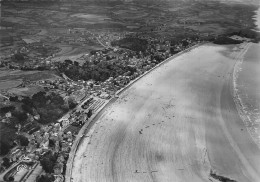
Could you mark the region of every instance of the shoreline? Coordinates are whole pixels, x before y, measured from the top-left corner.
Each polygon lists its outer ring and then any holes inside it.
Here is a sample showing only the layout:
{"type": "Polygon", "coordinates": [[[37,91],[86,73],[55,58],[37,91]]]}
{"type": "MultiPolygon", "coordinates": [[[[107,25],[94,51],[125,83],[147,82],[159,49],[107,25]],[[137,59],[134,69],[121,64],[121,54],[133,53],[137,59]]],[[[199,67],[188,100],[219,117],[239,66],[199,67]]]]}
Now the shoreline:
{"type": "MultiPolygon", "coordinates": [[[[232,58],[234,62],[233,68],[230,70],[230,74],[229,78],[225,80],[221,93],[220,100],[220,109],[221,117],[219,121],[221,130],[226,140],[226,144],[220,143],[221,151],[227,155],[225,158],[233,158],[233,164],[227,164],[227,166],[223,165],[224,161],[219,160],[219,154],[217,151],[218,149],[211,143],[208,144],[208,146],[211,150],[209,156],[211,162],[211,168],[217,175],[228,178],[232,180],[239,181],[258,181],[259,177],[258,174],[259,168],[257,164],[259,163],[259,149],[252,137],[248,131],[240,112],[240,106],[239,106],[235,96],[236,92],[234,88],[234,79],[236,75],[240,65],[243,60],[245,55],[252,44],[253,43],[244,43],[239,45],[240,51],[238,52],[231,51],[232,58]],[[238,171],[232,174],[232,171],[235,166],[240,166],[240,170],[248,174],[244,180],[239,174],[238,176],[238,171]]],[[[207,139],[210,137],[211,133],[207,133],[207,139]]],[[[219,137],[219,132],[215,134],[219,137]]]]}
{"type": "MultiPolygon", "coordinates": [[[[71,151],[69,155],[69,158],[66,165],[67,166],[65,176],[65,182],[70,182],[71,180],[71,176],[75,154],[77,151],[80,145],[84,135],[86,135],[96,123],[101,115],[105,112],[106,108],[113,104],[117,99],[118,98],[111,98],[102,106],[99,109],[81,129],[77,135],[72,147],[71,151]]],[[[198,47],[206,44],[208,42],[203,42],[194,45],[170,57],[166,59],[149,70],[145,72],[141,75],[128,83],[127,85],[116,92],[117,95],[119,95],[125,91],[129,88],[135,83],[139,80],[147,75],[157,68],[158,68],[163,65],[170,61],[172,61],[176,58],[198,47]]]]}
{"type": "Polygon", "coordinates": [[[250,125],[252,125],[253,121],[251,120],[249,116],[245,110],[246,107],[241,97],[238,92],[239,92],[238,85],[238,80],[239,72],[241,71],[243,62],[244,62],[244,56],[248,50],[252,45],[251,43],[250,45],[247,49],[242,58],[238,60],[234,67],[233,76],[233,86],[232,84],[233,96],[234,102],[239,115],[252,139],[260,149],[260,144],[257,139],[253,136],[253,131],[251,131],[250,125]]]}
{"type": "MultiPolygon", "coordinates": [[[[74,162],[74,159],[76,155],[76,153],[81,145],[88,145],[90,137],[93,133],[95,129],[95,125],[98,121],[100,117],[102,117],[103,113],[106,112],[106,108],[107,108],[114,103],[117,99],[118,98],[112,98],[103,105],[95,114],[88,123],[86,123],[80,131],[73,145],[72,153],[70,153],[70,157],[67,164],[67,168],[65,177],[65,181],[67,182],[71,181],[74,162]],[[88,139],[83,137],[83,136],[88,137],[88,139]],[[82,141],[85,140],[84,142],[82,141]]],[[[135,83],[142,78],[157,68],[170,61],[174,61],[174,59],[198,47],[207,44],[205,43],[199,43],[187,49],[168,58],[151,69],[141,75],[137,78],[133,80],[129,83],[123,88],[117,91],[116,94],[120,95],[129,88],[135,83]]],[[[233,86],[231,83],[231,87],[235,86],[234,83],[234,79],[237,73],[237,70],[240,64],[242,64],[244,55],[248,50],[251,45],[251,43],[241,43],[240,46],[244,44],[246,46],[243,46],[241,51],[237,54],[235,59],[237,60],[234,66],[233,73],[233,77],[230,78],[233,80],[233,86]]],[[[232,100],[234,100],[236,107],[237,107],[237,103],[238,104],[235,100],[235,89],[232,89],[233,96],[232,100]]],[[[83,153],[78,155],[80,156],[84,155],[83,151],[80,152],[83,153]]],[[[238,108],[236,108],[237,111],[238,112],[239,112],[238,108]]],[[[240,115],[238,116],[242,119],[240,115]]]]}
{"type": "MultiPolygon", "coordinates": [[[[236,64],[234,68],[233,77],[233,96],[236,107],[240,117],[242,120],[247,130],[255,144],[260,148],[260,137],[258,132],[257,134],[257,129],[258,128],[252,127],[258,123],[256,119],[254,122],[254,119],[250,116],[254,114],[252,108],[247,111],[246,100],[244,97],[243,99],[241,94],[245,94],[247,95],[250,93],[240,93],[238,92],[243,91],[239,89],[239,77],[242,73],[243,65],[244,61],[250,61],[244,59],[250,59],[245,57],[247,52],[255,46],[255,44],[251,43],[250,42],[250,46],[247,49],[246,53],[243,56],[236,64]]],[[[252,18],[255,20],[257,27],[258,28],[254,31],[260,32],[260,6],[259,8],[256,12],[256,15],[252,18]]],[[[256,43],[256,46],[260,47],[260,43],[256,43]]],[[[258,108],[253,108],[256,109],[260,109],[258,108]]]]}
{"type": "MultiPolygon", "coordinates": [[[[120,90],[119,94],[127,89],[125,94],[112,102],[112,106],[107,107],[95,118],[84,133],[86,135],[78,140],[70,171],[72,176],[68,175],[66,181],[94,180],[107,179],[113,180],[118,178],[125,179],[139,179],[138,175],[133,177],[130,169],[150,170],[149,166],[158,171],[155,177],[172,176],[167,171],[159,170],[161,165],[170,169],[179,169],[179,165],[184,165],[190,162],[189,158],[195,155],[197,159],[192,162],[198,161],[199,168],[186,167],[195,175],[202,166],[203,169],[197,179],[207,179],[211,168],[217,175],[240,181],[246,179],[258,179],[258,175],[254,171],[258,169],[252,160],[247,158],[255,151],[255,145],[247,132],[239,133],[244,122],[240,120],[232,95],[232,74],[236,63],[243,56],[250,44],[236,45],[242,48],[238,51],[230,50],[228,46],[216,46],[212,44],[207,44],[196,49],[190,53],[181,56],[156,70],[153,75],[145,73],[141,76],[147,75],[147,79],[142,79],[134,85],[132,89],[127,90],[131,85],[120,90]],[[150,160],[152,156],[155,160],[159,151],[163,157],[168,157],[171,150],[175,151],[167,161],[150,160]],[[180,150],[174,150],[177,145],[167,140],[173,137],[180,141],[177,146],[188,152],[185,156],[180,150]],[[174,105],[165,110],[164,105],[175,98],[174,105]],[[148,154],[145,158],[149,160],[139,160],[140,151],[148,154]],[[165,123],[154,126],[160,116],[165,123]],[[128,159],[131,166],[126,168],[122,166],[128,159]],[[176,156],[181,157],[183,162],[176,164],[176,156]],[[192,141],[189,133],[195,133],[195,137],[192,141]],[[248,173],[244,175],[240,173],[244,168],[248,173]],[[176,119],[170,118],[168,114],[173,114],[176,119]],[[211,60],[206,58],[216,54],[211,60]],[[182,135],[178,131],[185,128],[182,135]],[[151,111],[155,114],[148,118],[151,111]],[[153,145],[158,141],[161,145],[153,145]],[[223,156],[219,150],[227,154],[223,156]],[[189,139],[188,145],[183,144],[189,139]],[[229,51],[227,56],[223,51],[229,51]],[[168,167],[169,162],[174,166],[168,167]],[[199,64],[192,64],[195,60],[199,64]],[[143,142],[147,144],[143,149],[143,142]],[[171,86],[172,81],[176,84],[171,86]],[[172,90],[170,95],[168,89],[172,90]],[[195,107],[199,110],[191,109],[195,107]],[[165,78],[164,82],[160,81],[165,78]],[[201,59],[203,55],[205,59],[201,59]]],[[[186,179],[186,172],[178,179],[186,179]]],[[[179,174],[176,170],[175,175],[179,174]]]]}

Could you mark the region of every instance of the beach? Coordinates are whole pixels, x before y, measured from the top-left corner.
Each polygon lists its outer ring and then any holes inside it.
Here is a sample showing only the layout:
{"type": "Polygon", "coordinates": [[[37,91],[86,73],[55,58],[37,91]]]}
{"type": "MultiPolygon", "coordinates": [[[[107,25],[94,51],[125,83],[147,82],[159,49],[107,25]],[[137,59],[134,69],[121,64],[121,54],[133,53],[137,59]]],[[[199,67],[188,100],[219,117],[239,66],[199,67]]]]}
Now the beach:
{"type": "MultiPolygon", "coordinates": [[[[237,104],[237,108],[239,111],[240,115],[244,122],[252,138],[259,147],[260,149],[260,51],[259,53],[260,47],[260,43],[253,43],[250,47],[245,56],[241,61],[236,67],[234,81],[235,93],[235,100],[237,104]]],[[[260,9],[259,9],[255,18],[260,32],[260,9]]]]}
{"type": "Polygon", "coordinates": [[[236,65],[244,56],[251,45],[250,42],[235,46],[219,46],[211,44],[205,44],[175,58],[162,65],[143,77],[122,93],[118,99],[104,111],[87,133],[78,148],[73,162],[72,175],[73,182],[96,181],[194,181],[217,181],[211,174],[215,174],[232,180],[244,182],[256,182],[260,180],[260,154],[259,149],[251,137],[239,115],[233,97],[233,72],[236,65]]]}
{"type": "MultiPolygon", "coordinates": [[[[74,157],[71,179],[72,182],[97,181],[117,182],[126,181],[134,182],[139,181],[178,182],[191,181],[195,182],[208,181],[218,182],[224,180],[238,182],[260,182],[260,73],[260,44],[248,43],[243,44],[222,46],[208,43],[197,47],[185,53],[171,59],[144,76],[122,92],[117,100],[104,109],[91,128],[87,131],[79,146],[74,157]]],[[[256,18],[256,22],[260,28],[259,9],[256,18]]]]}

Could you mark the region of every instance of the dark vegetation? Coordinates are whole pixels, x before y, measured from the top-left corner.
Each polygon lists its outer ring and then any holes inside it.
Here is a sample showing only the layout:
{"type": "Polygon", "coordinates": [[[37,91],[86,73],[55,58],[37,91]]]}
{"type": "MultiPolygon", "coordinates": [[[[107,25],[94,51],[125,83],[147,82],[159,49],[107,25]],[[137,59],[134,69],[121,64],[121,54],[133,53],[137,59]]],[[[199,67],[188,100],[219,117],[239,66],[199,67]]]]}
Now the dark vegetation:
{"type": "Polygon", "coordinates": [[[14,141],[16,139],[17,135],[15,132],[16,132],[16,129],[12,128],[11,128],[7,125],[4,123],[0,123],[0,155],[6,155],[10,150],[12,148],[15,146],[14,141]]]}
{"type": "Polygon", "coordinates": [[[20,145],[25,147],[28,146],[29,142],[28,138],[22,135],[18,135],[17,137],[18,141],[20,144],[20,145]]]}
{"type": "Polygon", "coordinates": [[[3,164],[2,165],[7,168],[8,167],[11,165],[10,160],[8,158],[4,157],[3,160],[3,164]]]}
{"type": "Polygon", "coordinates": [[[48,153],[44,155],[42,159],[40,159],[41,166],[42,166],[44,171],[47,173],[53,173],[54,166],[57,160],[57,156],[58,157],[56,153],[53,154],[52,152],[48,152],[48,153]]]}
{"type": "Polygon", "coordinates": [[[135,69],[126,65],[122,64],[121,60],[111,58],[107,57],[106,60],[99,61],[93,62],[86,62],[81,66],[77,65],[79,64],[72,63],[72,61],[68,60],[63,63],[58,64],[58,72],[64,73],[65,75],[74,80],[78,80],[80,79],[84,80],[88,80],[92,79],[96,81],[104,81],[110,77],[116,77],[125,73],[129,71],[132,75],[135,71],[135,69]]]}
{"type": "Polygon", "coordinates": [[[35,181],[38,182],[53,182],[55,179],[56,178],[52,175],[42,175],[35,181]]]}
{"type": "Polygon", "coordinates": [[[230,36],[236,35],[241,37],[251,39],[251,41],[256,43],[260,41],[260,33],[250,29],[243,29],[238,31],[234,30],[230,30],[226,32],[228,33],[218,36],[217,38],[213,39],[212,40],[213,43],[222,45],[229,44],[238,44],[242,43],[242,41],[231,39],[230,36]],[[229,33],[230,32],[232,33],[229,33]]]}
{"type": "Polygon", "coordinates": [[[213,41],[214,44],[218,44],[222,45],[229,44],[239,44],[243,42],[241,41],[232,39],[228,37],[223,36],[219,36],[221,37],[218,37],[214,40],[213,41]]]}
{"type": "Polygon", "coordinates": [[[236,181],[223,176],[218,175],[211,170],[210,172],[210,176],[215,179],[221,182],[238,182],[236,181]]]}
{"type": "Polygon", "coordinates": [[[2,116],[3,116],[8,112],[10,112],[12,116],[10,118],[10,126],[15,127],[15,125],[20,124],[23,126],[28,123],[29,120],[34,116],[38,114],[40,118],[38,122],[42,124],[47,124],[53,122],[54,122],[66,112],[70,109],[69,108],[67,104],[66,104],[61,96],[53,92],[49,93],[48,93],[41,91],[31,96],[33,97],[25,97],[20,101],[21,100],[16,100],[16,97],[12,97],[11,100],[13,101],[11,106],[4,107],[0,109],[1,115],[2,116]]]}
{"type": "Polygon", "coordinates": [[[10,117],[6,118],[7,123],[0,123],[0,142],[1,148],[0,154],[3,155],[7,154],[14,145],[12,141],[17,140],[21,146],[27,146],[28,142],[27,138],[16,134],[16,132],[18,129],[19,125],[21,126],[20,131],[26,132],[30,134],[40,129],[40,124],[46,124],[54,122],[59,118],[66,112],[68,111],[70,107],[75,107],[75,105],[66,103],[61,96],[53,92],[49,93],[43,92],[42,91],[35,94],[31,97],[25,97],[21,100],[18,100],[17,97],[11,97],[11,106],[8,106],[0,108],[0,113],[1,117],[5,117],[6,113],[11,113],[10,117]],[[35,121],[34,116],[38,115],[41,117],[35,121]]]}
{"type": "Polygon", "coordinates": [[[129,49],[133,51],[138,51],[136,52],[142,51],[142,52],[146,50],[148,42],[146,40],[137,38],[124,38],[116,41],[114,41],[110,44],[113,46],[117,46],[123,48],[129,49]]]}
{"type": "Polygon", "coordinates": [[[11,145],[7,142],[1,140],[0,143],[0,155],[5,155],[10,151],[11,147],[11,145]]]}
{"type": "Polygon", "coordinates": [[[15,61],[19,62],[23,62],[22,63],[25,61],[26,55],[21,53],[17,53],[12,56],[12,61],[17,62],[15,61]]]}
{"type": "Polygon", "coordinates": [[[22,107],[21,107],[23,111],[32,115],[35,115],[37,112],[40,116],[39,123],[44,124],[46,124],[54,122],[66,112],[70,109],[68,107],[61,96],[53,92],[49,93],[43,92],[42,91],[33,95],[32,98],[27,97],[22,100],[22,107]]]}
{"type": "Polygon", "coordinates": [[[231,32],[233,33],[228,33],[228,35],[235,35],[248,38],[253,40],[251,41],[257,43],[260,41],[260,33],[250,29],[242,29],[242,30],[231,32]]]}
{"type": "Polygon", "coordinates": [[[231,32],[233,33],[229,33],[229,35],[235,35],[248,38],[252,39],[256,39],[260,37],[260,33],[250,29],[242,29],[242,30],[231,32]]]}
{"type": "MultiPolygon", "coordinates": [[[[7,153],[11,150],[10,149],[16,146],[16,142],[13,141],[17,141],[17,144],[18,142],[21,146],[25,146],[24,147],[28,145],[29,143],[28,139],[25,136],[21,135],[17,135],[14,131],[14,129],[10,136],[6,136],[2,135],[7,133],[5,132],[1,132],[0,145],[0,153],[1,157],[3,155],[9,154],[7,153]]],[[[6,129],[10,130],[9,128],[6,129]]]]}

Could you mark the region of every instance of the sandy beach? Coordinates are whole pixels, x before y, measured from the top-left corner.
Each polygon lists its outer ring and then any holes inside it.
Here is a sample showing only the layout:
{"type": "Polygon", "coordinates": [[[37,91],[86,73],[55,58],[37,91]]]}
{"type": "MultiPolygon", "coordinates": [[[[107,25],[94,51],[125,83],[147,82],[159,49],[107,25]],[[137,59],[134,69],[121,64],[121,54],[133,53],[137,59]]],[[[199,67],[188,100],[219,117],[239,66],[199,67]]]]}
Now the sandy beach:
{"type": "MultiPolygon", "coordinates": [[[[249,49],[242,60],[237,64],[234,77],[235,97],[235,101],[240,115],[246,126],[252,138],[260,149],[260,51],[259,53],[260,47],[260,43],[254,43],[249,49]]],[[[260,32],[260,9],[259,9],[255,18],[259,30],[260,32]]]]}
{"type": "Polygon", "coordinates": [[[239,44],[235,50],[231,45],[226,47],[207,44],[196,48],[164,64],[142,78],[121,94],[119,99],[104,111],[82,141],[75,155],[72,172],[73,182],[98,181],[119,181],[177,181],[217,181],[210,176],[210,171],[233,180],[241,182],[255,182],[260,181],[260,150],[253,141],[238,113],[233,98],[233,71],[237,61],[242,59],[251,44],[239,44]]]}

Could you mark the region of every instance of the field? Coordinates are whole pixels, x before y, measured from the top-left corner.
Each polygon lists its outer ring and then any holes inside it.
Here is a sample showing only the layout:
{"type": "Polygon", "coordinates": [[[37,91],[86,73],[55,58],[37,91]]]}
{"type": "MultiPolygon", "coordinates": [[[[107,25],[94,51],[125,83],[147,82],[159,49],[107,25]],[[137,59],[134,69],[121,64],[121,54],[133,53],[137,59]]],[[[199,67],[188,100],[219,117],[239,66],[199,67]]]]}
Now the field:
{"type": "Polygon", "coordinates": [[[33,43],[38,42],[45,45],[56,47],[56,49],[47,49],[41,52],[39,48],[34,49],[31,53],[32,59],[36,59],[40,57],[47,57],[55,53],[53,60],[61,60],[75,56],[88,53],[92,50],[103,48],[97,40],[85,32],[91,32],[97,36],[101,33],[109,31],[111,34],[119,32],[122,33],[135,33],[142,34],[153,37],[162,37],[170,39],[174,39],[179,36],[180,31],[182,35],[189,33],[207,35],[219,35],[234,30],[249,28],[254,28],[252,17],[256,8],[249,3],[245,6],[236,3],[231,6],[224,0],[222,4],[218,1],[183,1],[178,0],[174,1],[135,1],[131,2],[107,1],[103,4],[102,1],[94,2],[90,2],[78,1],[77,3],[63,2],[49,2],[25,3],[10,2],[2,3],[2,18],[0,24],[1,28],[0,33],[1,45],[0,50],[3,54],[1,55],[2,59],[24,46],[33,43]],[[76,28],[81,29],[81,31],[70,32],[76,28]],[[84,41],[78,41],[78,39],[84,39],[84,41]]]}
{"type": "Polygon", "coordinates": [[[0,82],[0,86],[1,90],[9,90],[7,89],[13,88],[18,86],[23,82],[19,79],[17,80],[9,80],[5,81],[5,80],[0,82]]]}
{"type": "Polygon", "coordinates": [[[16,70],[12,71],[5,69],[0,69],[0,92],[5,92],[12,93],[16,95],[27,96],[29,96],[42,90],[42,88],[36,86],[26,87],[17,87],[20,86],[25,81],[31,81],[29,82],[45,79],[49,79],[54,78],[56,77],[54,73],[49,71],[22,71],[16,70]]]}

